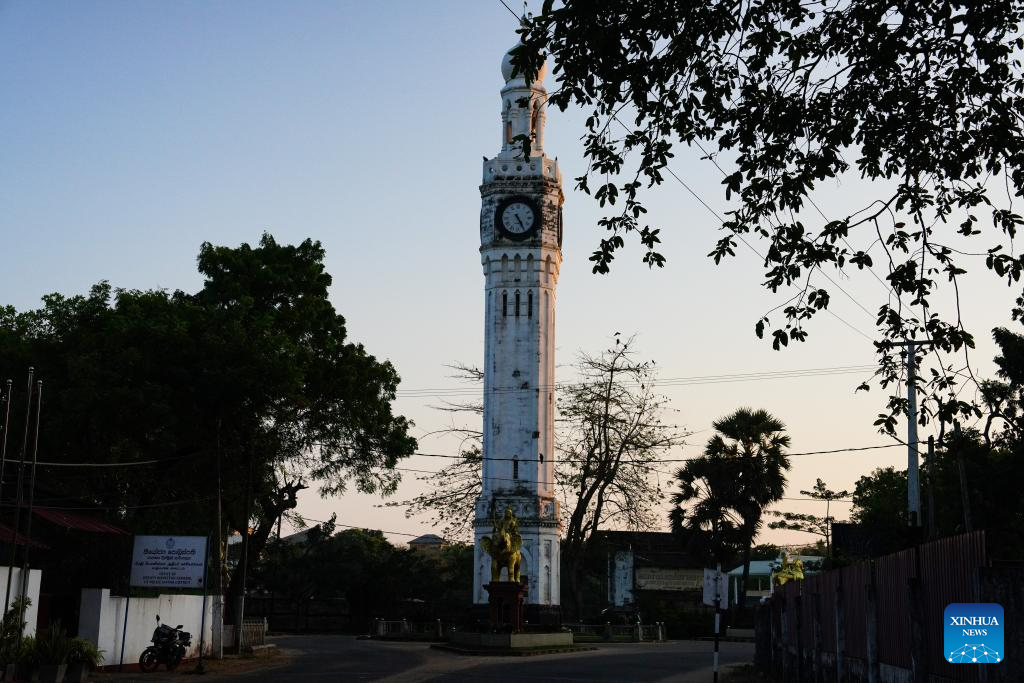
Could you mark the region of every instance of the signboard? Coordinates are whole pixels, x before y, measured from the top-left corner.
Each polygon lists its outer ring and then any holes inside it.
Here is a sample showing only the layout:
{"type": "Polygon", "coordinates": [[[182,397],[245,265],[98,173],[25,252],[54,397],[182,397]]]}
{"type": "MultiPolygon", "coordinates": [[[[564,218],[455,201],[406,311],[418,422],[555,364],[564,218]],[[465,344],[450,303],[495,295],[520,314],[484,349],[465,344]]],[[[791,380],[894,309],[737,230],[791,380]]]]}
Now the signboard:
{"type": "Polygon", "coordinates": [[[649,567],[637,567],[636,572],[636,588],[640,590],[679,591],[700,591],[702,586],[702,573],[700,569],[680,569],[649,567]]]}
{"type": "Polygon", "coordinates": [[[131,574],[131,586],[143,587],[204,588],[206,547],[207,538],[203,536],[162,536],[136,535],[134,541],[131,574]]]}
{"type": "Polygon", "coordinates": [[[716,591],[720,599],[720,607],[725,607],[729,604],[728,599],[728,583],[727,576],[718,570],[712,569],[704,569],[703,574],[703,603],[710,606],[715,606],[716,591]]]}

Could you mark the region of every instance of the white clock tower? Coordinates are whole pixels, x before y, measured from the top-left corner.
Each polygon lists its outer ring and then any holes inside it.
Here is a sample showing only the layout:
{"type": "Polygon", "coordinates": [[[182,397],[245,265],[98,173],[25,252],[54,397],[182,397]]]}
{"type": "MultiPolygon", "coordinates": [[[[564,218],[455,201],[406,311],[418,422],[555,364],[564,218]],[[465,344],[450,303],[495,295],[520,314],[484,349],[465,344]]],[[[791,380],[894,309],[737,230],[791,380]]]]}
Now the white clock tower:
{"type": "Polygon", "coordinates": [[[479,540],[492,532],[492,516],[501,516],[508,507],[517,515],[523,540],[521,573],[528,581],[525,618],[534,623],[558,619],[560,599],[559,507],[554,488],[555,336],[556,287],[561,260],[563,194],[558,163],[544,154],[546,91],[542,84],[546,68],[528,85],[520,73],[513,77],[509,53],[500,66],[506,83],[501,91],[501,152],[483,163],[480,251],[485,281],[485,341],[482,490],[475,507],[474,603],[487,603],[488,595],[483,586],[490,581],[490,559],[479,540]],[[523,156],[522,135],[530,138],[530,156],[523,156]]]}

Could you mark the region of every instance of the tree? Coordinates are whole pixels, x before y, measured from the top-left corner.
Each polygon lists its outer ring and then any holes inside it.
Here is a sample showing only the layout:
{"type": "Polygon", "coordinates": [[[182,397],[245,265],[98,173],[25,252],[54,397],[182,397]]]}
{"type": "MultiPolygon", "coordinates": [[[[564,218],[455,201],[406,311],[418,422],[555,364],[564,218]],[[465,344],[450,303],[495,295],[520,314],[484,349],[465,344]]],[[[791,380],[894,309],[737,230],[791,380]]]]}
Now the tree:
{"type": "Polygon", "coordinates": [[[774,544],[767,543],[765,544],[758,544],[753,547],[751,551],[751,560],[774,560],[778,559],[783,551],[783,548],[774,544]]]}
{"type": "MultiPolygon", "coordinates": [[[[569,610],[579,615],[584,606],[583,588],[588,544],[599,530],[612,525],[634,530],[656,526],[657,507],[663,496],[655,471],[659,455],[682,442],[685,435],[662,419],[668,401],[654,392],[656,377],[654,362],[637,361],[632,338],[622,341],[617,334],[612,348],[596,356],[580,353],[576,364],[577,378],[573,383],[559,386],[559,417],[556,425],[559,459],[556,468],[556,482],[562,504],[565,531],[563,557],[569,610]]],[[[432,488],[411,500],[395,504],[407,506],[407,515],[430,513],[450,533],[467,533],[472,529],[475,499],[480,495],[481,432],[476,426],[457,423],[448,429],[465,438],[461,457],[434,474],[420,478],[432,488]]],[[[483,406],[476,402],[443,406],[454,414],[468,414],[479,420],[483,406]]],[[[482,383],[482,372],[470,366],[456,365],[458,377],[482,383]]]]}
{"type": "Polygon", "coordinates": [[[769,528],[795,530],[822,536],[825,543],[826,557],[831,557],[831,533],[832,525],[835,520],[830,514],[830,505],[832,501],[845,498],[851,494],[847,490],[835,491],[828,489],[823,480],[817,477],[813,490],[800,490],[801,494],[817,500],[825,501],[826,505],[825,517],[820,517],[812,514],[781,512],[774,512],[773,515],[782,519],[769,523],[769,528]]]}
{"type": "Polygon", "coordinates": [[[679,489],[671,494],[670,501],[672,506],[669,516],[672,531],[688,546],[690,551],[704,560],[722,564],[731,563],[740,554],[743,543],[741,528],[743,524],[742,517],[734,506],[736,471],[735,463],[719,457],[710,457],[706,455],[690,460],[674,475],[679,489]]]}
{"type": "Polygon", "coordinates": [[[689,523],[701,529],[711,526],[715,552],[724,553],[731,538],[740,548],[743,575],[738,601],[741,609],[745,606],[746,588],[754,539],[761,527],[765,510],[784,496],[786,482],[785,474],[790,465],[784,451],[790,443],[784,424],[766,411],[742,408],[712,424],[718,433],[708,440],[703,456],[690,461],[676,475],[679,492],[673,497],[674,509],[669,513],[675,527],[687,520],[700,520],[689,523]]]}
{"type": "MultiPolygon", "coordinates": [[[[259,556],[278,518],[296,507],[298,491],[317,483],[322,495],[339,495],[351,485],[363,492],[391,493],[399,481],[394,466],[416,449],[407,420],[391,411],[399,378],[393,366],[372,357],[362,345],[348,341],[344,318],[330,305],[323,247],[309,239],[296,246],[281,245],[265,233],[258,246],[222,247],[204,244],[197,259],[204,282],[198,293],[114,290],[104,282],[82,297],[45,296],[43,309],[18,313],[8,306],[0,316],[0,372],[12,377],[32,363],[46,383],[40,448],[51,461],[121,463],[127,467],[87,471],[82,478],[60,480],[53,472],[43,472],[39,483],[56,493],[106,509],[136,531],[214,532],[219,479],[227,528],[245,531],[249,557],[259,556]],[[157,464],[140,467],[133,463],[152,460],[157,464]]],[[[241,565],[228,585],[229,607],[241,589],[241,565]]]]}
{"type": "Polygon", "coordinates": [[[674,425],[666,424],[662,417],[668,400],[654,392],[654,363],[636,360],[632,337],[622,342],[617,334],[613,347],[597,356],[581,354],[577,364],[578,380],[562,389],[559,399],[560,422],[563,426],[558,445],[560,454],[556,476],[568,512],[562,549],[572,611],[581,619],[584,608],[583,589],[587,550],[599,530],[613,524],[632,530],[650,529],[656,525],[657,506],[663,498],[659,482],[652,474],[662,454],[683,442],[684,437],[674,425]]]}
{"type": "MultiPolygon", "coordinates": [[[[438,433],[455,436],[461,440],[459,457],[438,471],[417,478],[424,486],[425,492],[407,500],[384,503],[384,507],[403,507],[407,518],[428,513],[441,529],[442,537],[454,541],[472,541],[475,502],[481,493],[482,451],[482,428],[483,404],[481,399],[460,402],[446,401],[435,408],[449,414],[453,421],[450,425],[426,436],[438,433]],[[470,420],[470,425],[462,421],[465,416],[470,420]]],[[[483,371],[474,366],[458,363],[447,367],[455,372],[454,378],[476,385],[483,385],[483,371]]]]}
{"type": "Polygon", "coordinates": [[[869,548],[872,554],[881,554],[894,551],[906,546],[909,538],[907,530],[907,480],[906,471],[898,471],[892,467],[874,469],[869,475],[862,476],[857,480],[852,496],[853,502],[850,519],[862,529],[869,540],[869,548]]]}
{"type": "MultiPolygon", "coordinates": [[[[643,191],[664,181],[678,148],[694,148],[722,172],[726,200],[734,203],[721,222],[725,232],[708,254],[718,262],[735,255],[742,241],[763,259],[766,288],[794,290],[781,306],[782,321],[765,314],[754,326],[759,337],[767,333],[776,349],[808,338],[807,322],[829,306],[834,289],[821,285],[819,275],[843,291],[828,271],[869,270],[891,293],[877,312],[880,385],[897,385],[902,366],[892,343],[915,337],[934,340],[936,349],[950,353],[974,347],[973,337],[959,316],[959,285],[971,256],[983,256],[988,271],[1018,287],[1024,259],[1010,244],[1023,220],[1011,203],[1024,192],[1024,85],[1020,73],[1022,3],[1017,0],[884,3],[873,0],[753,3],[729,0],[700,3],[545,1],[539,15],[525,17],[519,32],[524,45],[515,51],[512,64],[532,81],[545,55],[551,56],[560,85],[548,101],[563,109],[574,103],[590,111],[583,139],[589,166],[575,183],[611,212],[597,223],[606,231],[592,257],[594,272],[605,273],[628,236],[639,238],[647,264],[662,266],[660,226],[647,222],[643,191]],[[845,215],[828,216],[813,200],[814,190],[855,173],[871,188],[866,204],[845,215]],[[885,275],[873,272],[878,260],[885,275]]],[[[957,397],[954,362],[939,359],[940,372],[917,377],[925,390],[921,421],[977,414],[977,407],[957,397]]],[[[892,433],[907,404],[895,393],[876,424],[892,433]]],[[[1024,295],[1012,314],[1024,315],[1024,295]]],[[[917,364],[931,349],[918,348],[917,364]]]]}

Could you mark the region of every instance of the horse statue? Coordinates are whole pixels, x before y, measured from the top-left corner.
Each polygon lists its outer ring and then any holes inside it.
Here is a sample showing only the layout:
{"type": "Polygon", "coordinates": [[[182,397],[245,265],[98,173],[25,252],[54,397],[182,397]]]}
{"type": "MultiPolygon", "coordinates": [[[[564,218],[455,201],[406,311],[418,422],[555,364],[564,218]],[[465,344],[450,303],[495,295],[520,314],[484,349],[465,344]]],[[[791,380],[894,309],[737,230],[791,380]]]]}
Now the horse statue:
{"type": "Polygon", "coordinates": [[[506,508],[503,518],[499,520],[492,516],[494,530],[490,537],[486,536],[481,539],[481,546],[491,558],[491,582],[500,582],[502,568],[506,568],[508,572],[508,581],[519,583],[521,579],[520,574],[522,538],[519,529],[518,521],[510,508],[506,508]]]}

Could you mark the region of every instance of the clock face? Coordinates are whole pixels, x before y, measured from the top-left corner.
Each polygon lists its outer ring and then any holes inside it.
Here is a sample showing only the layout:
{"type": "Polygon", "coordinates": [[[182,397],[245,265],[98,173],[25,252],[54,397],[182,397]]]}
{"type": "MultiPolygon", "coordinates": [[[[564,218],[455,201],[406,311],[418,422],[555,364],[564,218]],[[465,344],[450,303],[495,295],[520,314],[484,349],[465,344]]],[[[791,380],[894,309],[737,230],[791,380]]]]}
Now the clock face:
{"type": "Polygon", "coordinates": [[[508,237],[515,240],[522,240],[533,234],[539,222],[539,213],[534,202],[524,197],[514,197],[505,200],[500,204],[496,213],[496,222],[503,233],[508,237]]]}

